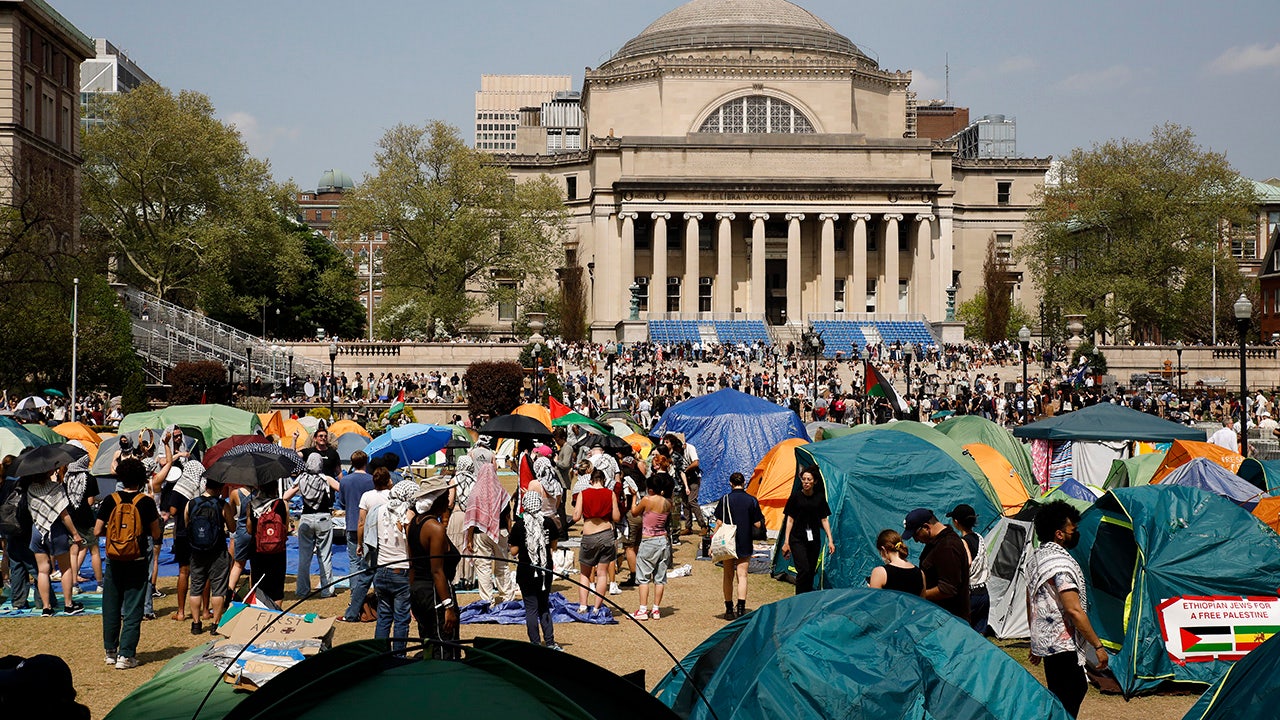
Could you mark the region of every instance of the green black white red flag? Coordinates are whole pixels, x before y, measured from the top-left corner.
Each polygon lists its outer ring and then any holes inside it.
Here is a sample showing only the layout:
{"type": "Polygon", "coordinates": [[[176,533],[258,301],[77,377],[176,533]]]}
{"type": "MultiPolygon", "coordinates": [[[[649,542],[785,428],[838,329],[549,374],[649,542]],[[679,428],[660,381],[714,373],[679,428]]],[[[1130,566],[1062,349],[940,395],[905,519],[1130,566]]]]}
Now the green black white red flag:
{"type": "Polygon", "coordinates": [[[907,404],[880,371],[875,368],[870,362],[865,362],[864,389],[866,397],[882,397],[887,399],[891,406],[901,413],[909,412],[907,404]]]}

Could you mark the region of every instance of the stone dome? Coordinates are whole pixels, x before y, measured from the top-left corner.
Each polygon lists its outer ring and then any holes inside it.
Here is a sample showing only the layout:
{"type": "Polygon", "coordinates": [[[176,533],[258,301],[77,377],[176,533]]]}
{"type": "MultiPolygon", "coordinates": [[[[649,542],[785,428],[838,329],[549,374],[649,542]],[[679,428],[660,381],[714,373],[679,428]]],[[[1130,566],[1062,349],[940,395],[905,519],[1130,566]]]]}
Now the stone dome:
{"type": "Polygon", "coordinates": [[[341,192],[355,188],[355,184],[351,177],[343,171],[334,169],[330,169],[325,171],[317,182],[316,189],[317,192],[341,192]]]}
{"type": "Polygon", "coordinates": [[[637,36],[626,43],[612,59],[616,60],[663,52],[698,49],[723,48],[771,48],[813,50],[862,57],[863,55],[853,43],[827,23],[808,11],[786,0],[693,0],[660,17],[637,36]]]}

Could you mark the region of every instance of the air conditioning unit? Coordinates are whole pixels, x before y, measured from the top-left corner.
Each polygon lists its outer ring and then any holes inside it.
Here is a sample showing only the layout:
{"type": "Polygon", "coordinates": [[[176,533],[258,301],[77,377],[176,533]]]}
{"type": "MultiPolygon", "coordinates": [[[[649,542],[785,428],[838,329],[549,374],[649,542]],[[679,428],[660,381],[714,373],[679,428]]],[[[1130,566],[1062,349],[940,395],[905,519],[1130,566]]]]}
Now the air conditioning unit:
{"type": "Polygon", "coordinates": [[[708,276],[704,276],[699,278],[699,284],[703,286],[708,286],[712,285],[712,278],[708,276]]]}
{"type": "Polygon", "coordinates": [[[635,277],[635,283],[640,286],[647,286],[649,283],[649,278],[646,276],[635,277]]]}
{"type": "Polygon", "coordinates": [[[668,277],[668,285],[677,286],[681,284],[681,278],[677,276],[668,277]]]}

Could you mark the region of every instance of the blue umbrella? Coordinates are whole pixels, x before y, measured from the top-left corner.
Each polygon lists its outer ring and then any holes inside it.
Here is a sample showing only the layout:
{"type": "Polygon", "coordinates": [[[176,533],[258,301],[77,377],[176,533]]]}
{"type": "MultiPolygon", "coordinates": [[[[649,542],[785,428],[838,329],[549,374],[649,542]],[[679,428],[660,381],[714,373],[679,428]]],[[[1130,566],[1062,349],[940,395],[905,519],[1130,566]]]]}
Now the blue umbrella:
{"type": "Polygon", "coordinates": [[[402,466],[411,464],[429,457],[445,447],[453,436],[451,428],[419,423],[411,423],[401,426],[395,427],[371,441],[364,449],[369,458],[374,458],[386,452],[396,453],[402,466]]]}

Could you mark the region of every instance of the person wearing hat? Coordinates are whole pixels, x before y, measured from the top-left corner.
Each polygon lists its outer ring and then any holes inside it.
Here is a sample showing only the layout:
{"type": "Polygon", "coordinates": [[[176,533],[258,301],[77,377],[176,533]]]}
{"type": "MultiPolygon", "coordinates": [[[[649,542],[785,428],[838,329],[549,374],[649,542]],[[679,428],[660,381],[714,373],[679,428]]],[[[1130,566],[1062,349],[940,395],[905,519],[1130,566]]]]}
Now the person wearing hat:
{"type": "Polygon", "coordinates": [[[990,601],[987,584],[990,575],[985,546],[985,539],[974,530],[977,518],[976,512],[972,506],[962,503],[946,514],[951,520],[952,527],[960,536],[966,547],[970,562],[969,586],[970,590],[970,626],[980,634],[985,634],[988,624],[990,601]]]}
{"type": "Polygon", "coordinates": [[[920,557],[920,568],[925,572],[926,582],[924,598],[931,601],[967,622],[970,617],[969,592],[969,555],[964,543],[953,529],[938,521],[932,510],[917,507],[905,517],[903,538],[913,539],[926,545],[920,557]]]}
{"type": "Polygon", "coordinates": [[[457,645],[459,638],[459,611],[450,582],[461,560],[461,554],[448,537],[447,528],[450,498],[449,489],[456,486],[451,477],[437,476],[422,483],[415,501],[414,514],[407,527],[407,554],[409,562],[409,589],[410,609],[417,622],[420,638],[431,643],[429,655],[437,659],[456,659],[459,655],[457,645]]]}

